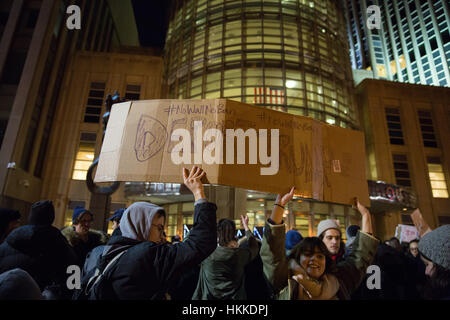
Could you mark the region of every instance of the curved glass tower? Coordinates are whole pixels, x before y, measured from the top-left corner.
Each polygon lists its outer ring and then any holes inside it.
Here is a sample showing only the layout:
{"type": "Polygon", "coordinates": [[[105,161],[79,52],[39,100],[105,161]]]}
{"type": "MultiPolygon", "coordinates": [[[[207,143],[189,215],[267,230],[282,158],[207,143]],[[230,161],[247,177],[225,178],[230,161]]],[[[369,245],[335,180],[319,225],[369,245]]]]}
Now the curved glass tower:
{"type": "Polygon", "coordinates": [[[336,125],[353,128],[358,127],[354,99],[352,94],[353,86],[343,10],[339,1],[327,0],[182,0],[173,2],[165,50],[166,79],[168,87],[167,98],[190,99],[227,98],[247,103],[273,108],[291,113],[310,117],[336,125]]]}

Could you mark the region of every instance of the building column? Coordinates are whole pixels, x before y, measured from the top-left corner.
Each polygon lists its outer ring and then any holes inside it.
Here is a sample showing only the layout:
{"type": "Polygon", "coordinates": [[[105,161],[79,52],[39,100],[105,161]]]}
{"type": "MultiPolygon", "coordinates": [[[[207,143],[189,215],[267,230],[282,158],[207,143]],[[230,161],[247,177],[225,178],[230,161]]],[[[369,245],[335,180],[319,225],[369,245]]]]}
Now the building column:
{"type": "Polygon", "coordinates": [[[3,194],[8,174],[8,170],[7,166],[9,162],[19,162],[19,159],[14,159],[14,154],[21,154],[21,152],[16,152],[15,148],[18,135],[23,124],[22,122],[26,105],[33,81],[35,71],[40,61],[40,55],[42,46],[44,42],[49,21],[55,4],[53,0],[43,0],[38,19],[29,48],[26,60],[16,94],[2,145],[0,151],[0,194],[3,194]]]}
{"type": "Polygon", "coordinates": [[[9,16],[3,35],[0,40],[0,79],[3,72],[4,65],[6,61],[8,54],[13,38],[16,28],[22,9],[24,0],[16,0],[12,2],[11,10],[9,16]]]}

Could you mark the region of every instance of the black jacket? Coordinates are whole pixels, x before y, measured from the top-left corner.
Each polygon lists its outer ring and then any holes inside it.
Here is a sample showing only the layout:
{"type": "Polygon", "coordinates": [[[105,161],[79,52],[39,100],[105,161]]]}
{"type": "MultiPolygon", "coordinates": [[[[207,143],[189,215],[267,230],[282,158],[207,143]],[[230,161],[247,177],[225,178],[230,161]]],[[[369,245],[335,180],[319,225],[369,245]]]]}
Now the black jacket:
{"type": "Polygon", "coordinates": [[[77,258],[71,247],[58,229],[52,226],[48,226],[26,225],[13,230],[6,239],[0,246],[0,273],[16,268],[20,268],[29,273],[39,286],[41,290],[51,284],[59,284],[63,287],[66,287],[67,273],[67,266],[77,264],[77,258]]]}
{"type": "Polygon", "coordinates": [[[88,240],[85,242],[81,239],[75,231],[74,226],[68,226],[61,229],[62,235],[66,238],[68,242],[72,247],[78,258],[78,264],[82,269],[85,262],[87,254],[96,247],[105,244],[108,240],[108,235],[102,231],[90,229],[88,235],[88,240]]]}
{"type": "Polygon", "coordinates": [[[195,206],[194,225],[186,241],[175,246],[167,243],[159,244],[151,242],[142,242],[121,236],[113,236],[106,245],[112,247],[106,256],[101,256],[98,265],[102,268],[125,246],[130,246],[127,251],[120,258],[108,277],[110,285],[110,292],[102,295],[110,299],[133,300],[164,299],[170,283],[174,282],[184,271],[194,267],[211,254],[217,246],[216,241],[217,234],[216,227],[216,205],[212,203],[200,203],[195,206]]]}

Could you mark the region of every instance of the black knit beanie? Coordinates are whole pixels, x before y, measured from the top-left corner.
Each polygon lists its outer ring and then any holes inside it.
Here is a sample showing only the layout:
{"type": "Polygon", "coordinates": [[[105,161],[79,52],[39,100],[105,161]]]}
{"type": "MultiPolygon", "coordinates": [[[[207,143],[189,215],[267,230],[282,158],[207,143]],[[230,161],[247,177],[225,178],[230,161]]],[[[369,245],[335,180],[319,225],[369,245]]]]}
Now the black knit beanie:
{"type": "Polygon", "coordinates": [[[35,203],[32,205],[30,214],[29,219],[29,224],[34,225],[50,225],[54,222],[55,214],[54,207],[51,201],[47,200],[43,200],[35,203]]]}

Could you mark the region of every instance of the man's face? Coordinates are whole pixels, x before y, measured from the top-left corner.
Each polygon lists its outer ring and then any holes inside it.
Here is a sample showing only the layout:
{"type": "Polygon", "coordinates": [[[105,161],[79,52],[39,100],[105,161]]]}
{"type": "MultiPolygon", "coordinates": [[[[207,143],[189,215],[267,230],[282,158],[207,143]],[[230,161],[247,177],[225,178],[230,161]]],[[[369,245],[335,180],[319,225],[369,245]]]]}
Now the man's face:
{"type": "Polygon", "coordinates": [[[339,231],[335,229],[329,229],[324,232],[324,234],[323,241],[332,255],[337,255],[339,251],[340,247],[341,236],[339,231]]]}
{"type": "Polygon", "coordinates": [[[417,242],[414,242],[409,245],[409,247],[410,253],[415,257],[417,257],[419,251],[418,250],[418,246],[417,242]]]}
{"type": "Polygon", "coordinates": [[[74,225],[76,233],[80,234],[81,235],[85,235],[89,232],[90,226],[92,223],[92,219],[91,215],[87,213],[83,213],[79,218],[78,220],[78,224],[76,224],[74,225]]]}
{"type": "Polygon", "coordinates": [[[114,230],[118,228],[119,226],[119,222],[117,220],[113,220],[112,226],[112,230],[114,230]]]}

